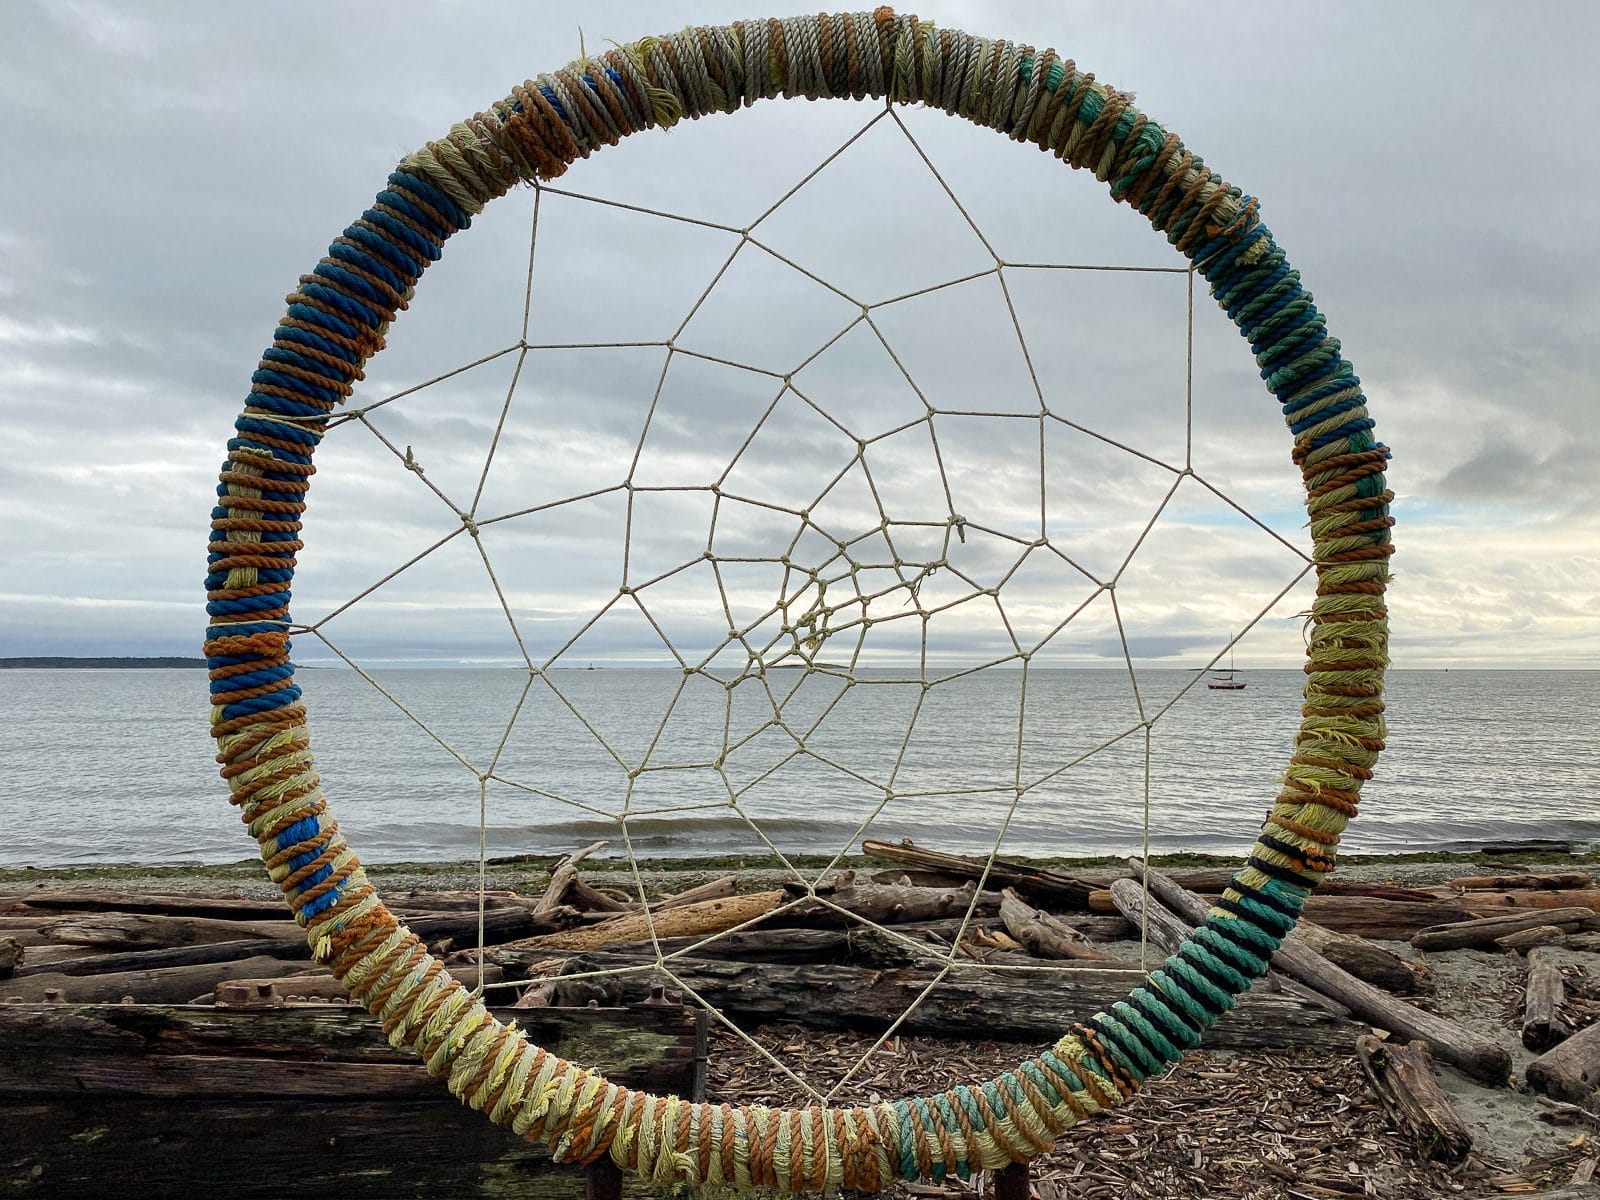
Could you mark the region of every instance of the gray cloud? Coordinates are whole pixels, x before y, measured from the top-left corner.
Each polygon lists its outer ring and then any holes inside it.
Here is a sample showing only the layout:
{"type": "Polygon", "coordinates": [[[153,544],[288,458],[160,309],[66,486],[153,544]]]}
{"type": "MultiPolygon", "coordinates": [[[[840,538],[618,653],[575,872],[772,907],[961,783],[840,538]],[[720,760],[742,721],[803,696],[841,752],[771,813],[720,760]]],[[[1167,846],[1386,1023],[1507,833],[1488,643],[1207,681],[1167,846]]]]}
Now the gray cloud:
{"type": "MultiPolygon", "coordinates": [[[[1018,269],[872,310],[900,365],[863,322],[803,368],[781,400],[782,379],[676,354],[664,347],[738,244],[738,234],[549,193],[541,197],[528,338],[533,343],[644,340],[643,349],[529,351],[481,497],[478,483],[518,357],[513,353],[372,411],[371,427],[421,465],[442,500],[359,422],[336,429],[322,452],[296,595],[300,620],[330,612],[456,528],[465,509],[485,520],[605,487],[607,495],[485,526],[483,544],[531,653],[553,654],[623,586],[622,530],[632,529],[627,580],[636,584],[693,561],[707,547],[733,558],[783,550],[830,579],[830,598],[893,589],[880,522],[904,560],[939,565],[920,600],[926,610],[1000,582],[1010,633],[988,598],[931,616],[930,638],[951,655],[1003,655],[1047,635],[1095,586],[1068,566],[1023,555],[1041,525],[1083,569],[1108,582],[1187,463],[1297,546],[1304,537],[1286,436],[1239,337],[1197,290],[1191,430],[1185,418],[1185,278],[1018,269]],[[1151,462],[1047,420],[1041,472],[1038,421],[935,416],[924,408],[1036,412],[1035,376],[1049,411],[1150,456],[1151,462]],[[943,549],[953,513],[1001,534],[943,549]]],[[[0,194],[0,516],[6,527],[0,653],[174,653],[198,645],[205,514],[228,426],[285,294],[409,148],[579,48],[571,14],[420,5],[117,6],[80,2],[12,6],[0,62],[0,105],[14,148],[0,194]]],[[[1085,9],[1069,24],[1033,5],[925,4],[931,19],[1056,46],[1123,87],[1257,195],[1362,374],[1395,460],[1402,542],[1394,607],[1398,662],[1600,662],[1592,602],[1599,589],[1595,233],[1589,210],[1600,166],[1566,121],[1533,119],[1486,80],[1538,78],[1541,111],[1581,115],[1600,106],[1586,48],[1600,39],[1600,15],[1576,1],[1515,14],[1486,4],[1274,9],[1243,29],[1176,4],[1085,9]]],[[[1172,252],[1091,180],[958,121],[915,110],[898,114],[960,202],[959,210],[890,117],[753,230],[773,250],[870,302],[995,266],[961,209],[1007,261],[1173,266],[1172,252]]],[[[744,229],[873,114],[872,107],[778,104],[637,139],[576,166],[561,186],[744,229]]],[[[1118,584],[1118,605],[1137,655],[1174,666],[1206,660],[1294,576],[1295,556],[1189,480],[1118,584]]],[[[369,405],[519,340],[533,192],[494,205],[431,271],[351,404],[369,405]]],[[[325,631],[365,658],[504,658],[517,648],[469,538],[460,534],[434,559],[399,573],[325,631]]],[[[681,347],[790,372],[860,312],[757,246],[745,246],[677,340],[681,347]]],[[[700,563],[636,597],[684,645],[705,646],[801,590],[774,564],[700,563]]],[[[597,2],[582,12],[585,43],[748,14],[709,0],[660,6],[597,2]]],[[[658,654],[660,639],[631,600],[599,620],[568,653],[621,661],[658,654]]],[[[1117,635],[1102,599],[1042,653],[1092,662],[1117,635]]],[[[1268,662],[1298,657],[1297,591],[1244,644],[1268,662]]],[[[918,652],[917,617],[873,626],[886,657],[918,652]]],[[[874,616],[917,611],[905,589],[874,601],[874,616]]]]}

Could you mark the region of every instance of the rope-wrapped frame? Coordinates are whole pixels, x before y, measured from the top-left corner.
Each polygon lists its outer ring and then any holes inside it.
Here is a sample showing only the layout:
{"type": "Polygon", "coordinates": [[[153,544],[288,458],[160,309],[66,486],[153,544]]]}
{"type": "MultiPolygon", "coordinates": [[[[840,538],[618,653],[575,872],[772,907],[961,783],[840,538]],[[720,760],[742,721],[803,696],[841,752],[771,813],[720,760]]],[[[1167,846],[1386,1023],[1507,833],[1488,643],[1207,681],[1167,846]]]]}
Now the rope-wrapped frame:
{"type": "Polygon", "coordinates": [[[805,1190],[879,1190],[899,1178],[941,1178],[1033,1158],[1083,1115],[1119,1103],[1198,1040],[1266,965],[1324,874],[1383,744],[1384,592],[1391,549],[1384,448],[1375,442],[1360,383],[1250,198],[1218,177],[1176,137],[1055,52],[966,35],[881,8],[867,13],[742,22],[642,40],[532,80],[408,158],[292,295],[229,443],[211,527],[207,648],[218,759],[243,818],[320,960],[465,1102],[575,1163],[610,1158],[649,1179],[805,1190]],[[1246,338],[1293,434],[1293,460],[1303,473],[1316,573],[1301,724],[1282,787],[1249,857],[1200,930],[1124,1000],[1074,1026],[1054,1047],[995,1079],[930,1096],[858,1108],[736,1108],[635,1093],[545,1051],[493,1018],[384,906],[334,822],[313,765],[305,708],[290,659],[290,591],[313,455],[327,423],[444,242],[487,203],[521,181],[559,177],[572,162],[630,133],[782,96],[874,98],[939,108],[1048,151],[1108,184],[1113,198],[1136,208],[1186,256],[1246,338]]]}

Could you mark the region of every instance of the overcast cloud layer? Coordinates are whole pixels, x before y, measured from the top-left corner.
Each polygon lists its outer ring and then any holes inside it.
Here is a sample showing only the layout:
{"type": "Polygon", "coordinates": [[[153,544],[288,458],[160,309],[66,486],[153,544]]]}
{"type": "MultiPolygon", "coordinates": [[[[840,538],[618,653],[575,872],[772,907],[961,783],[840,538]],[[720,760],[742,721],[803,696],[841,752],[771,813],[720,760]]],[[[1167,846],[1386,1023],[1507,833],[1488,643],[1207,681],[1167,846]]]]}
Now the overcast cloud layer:
{"type": "MultiPolygon", "coordinates": [[[[689,565],[709,547],[719,558],[766,557],[791,539],[802,574],[834,553],[795,513],[853,547],[856,591],[871,595],[878,661],[918,653],[918,612],[997,588],[928,622],[929,656],[953,663],[1036,645],[1136,552],[1116,586],[1129,651],[1145,665],[1199,666],[1295,580],[1305,539],[1285,433],[1240,338],[1197,290],[1192,435],[1184,422],[1186,277],[994,268],[996,262],[1181,266],[1160,237],[1055,160],[940,115],[909,110],[903,122],[990,244],[975,234],[896,123],[886,117],[753,232],[770,254],[725,229],[670,222],[546,191],[541,200],[529,343],[666,341],[736,248],[731,267],[676,340],[681,349],[530,350],[487,479],[479,477],[519,356],[510,352],[336,430],[322,453],[295,602],[301,621],[327,614],[448,534],[446,546],[326,623],[327,639],[357,660],[511,661],[520,653],[455,509],[491,519],[593,491],[591,498],[487,525],[482,539],[529,655],[542,662],[605,609],[567,661],[646,661],[664,634],[690,659],[785,597],[804,610],[817,596],[771,564],[689,565]],[[873,309],[874,334],[859,307],[986,270],[972,282],[873,309]],[[929,572],[914,596],[885,565],[895,556],[929,572]],[[1052,419],[924,413],[1037,413],[1029,362],[1052,419]],[[1042,526],[1066,559],[1028,549],[1042,526]],[[965,543],[942,536],[955,513],[972,525],[965,543]],[[395,458],[409,446],[437,493],[395,458]],[[685,568],[617,605],[617,591],[685,568]],[[835,284],[850,300],[822,288],[777,255],[835,284]],[[1239,516],[1225,493],[1293,547],[1239,516]],[[899,527],[873,538],[882,508],[899,527]]],[[[9,152],[0,185],[0,563],[0,655],[197,653],[206,524],[221,449],[287,291],[373,195],[398,157],[545,69],[609,41],[756,14],[719,2],[564,6],[105,4],[65,1],[0,11],[0,119],[9,152]]],[[[1600,667],[1600,436],[1596,432],[1600,153],[1584,132],[1600,110],[1600,8],[1576,1],[1515,8],[1484,3],[1284,4],[1225,21],[1196,4],[922,4],[924,18],[1056,49],[1123,89],[1262,205],[1365,382],[1398,492],[1393,622],[1396,666],[1600,667]]],[[[744,229],[881,108],[792,101],[634,138],[574,167],[558,186],[744,229]]],[[[430,271],[354,402],[363,406],[516,344],[521,332],[532,189],[502,199],[430,271]]],[[[1123,652],[1104,594],[1042,656],[1067,665],[1105,663],[1123,652]]],[[[1240,644],[1242,663],[1291,666],[1300,652],[1301,586],[1240,644]]],[[[297,647],[310,661],[333,653],[307,638],[297,647]]]]}

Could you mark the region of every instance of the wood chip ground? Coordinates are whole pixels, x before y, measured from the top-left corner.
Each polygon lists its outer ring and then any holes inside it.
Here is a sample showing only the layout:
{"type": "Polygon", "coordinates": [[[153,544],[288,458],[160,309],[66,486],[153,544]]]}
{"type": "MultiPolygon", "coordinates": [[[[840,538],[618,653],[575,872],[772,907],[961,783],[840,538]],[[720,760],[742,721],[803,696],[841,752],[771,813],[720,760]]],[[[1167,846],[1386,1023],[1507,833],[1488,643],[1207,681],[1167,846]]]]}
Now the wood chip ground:
{"type": "MultiPolygon", "coordinates": [[[[1540,1162],[1504,1164],[1475,1153],[1455,1169],[1424,1161],[1389,1123],[1352,1056],[1304,1054],[1224,1054],[1200,1052],[1154,1081],[1128,1105],[1067,1130],[1055,1152],[1035,1162],[1032,1175],[1037,1200],[1319,1200],[1366,1196],[1400,1200],[1527,1194],[1570,1183],[1600,1151],[1600,1118],[1585,1130],[1579,1121],[1566,1152],[1540,1162]]],[[[932,1092],[1007,1070],[1033,1049],[1002,1043],[899,1038],[885,1045],[833,1097],[837,1103],[862,1103],[932,1092]]],[[[761,1041],[814,1087],[825,1092],[852,1067],[874,1039],[784,1026],[762,1029],[761,1041]]],[[[784,1104],[794,1097],[760,1053],[729,1033],[714,1040],[708,1083],[709,1099],[740,1103],[784,1104]]],[[[989,1195],[987,1180],[966,1183],[902,1184],[880,1195],[893,1199],[989,1195]]]]}

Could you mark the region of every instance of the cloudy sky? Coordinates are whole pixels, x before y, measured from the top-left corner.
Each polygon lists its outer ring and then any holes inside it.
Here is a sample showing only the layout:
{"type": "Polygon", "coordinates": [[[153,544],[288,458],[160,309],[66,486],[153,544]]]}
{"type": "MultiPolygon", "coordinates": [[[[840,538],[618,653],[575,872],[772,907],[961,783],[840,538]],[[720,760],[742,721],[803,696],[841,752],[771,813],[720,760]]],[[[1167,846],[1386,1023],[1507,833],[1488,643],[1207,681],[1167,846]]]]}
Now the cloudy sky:
{"type": "MultiPolygon", "coordinates": [[[[564,661],[701,661],[739,627],[747,653],[791,647],[828,614],[818,658],[985,660],[1037,649],[1043,661],[1092,666],[1130,652],[1142,665],[1199,666],[1264,611],[1238,648],[1241,664],[1292,665],[1300,653],[1304,534],[1286,436],[1242,342],[1197,288],[1191,340],[1185,273],[1061,270],[1060,265],[1182,267],[1160,237],[1055,160],[936,113],[792,101],[634,138],[574,167],[554,188],[499,200],[429,274],[319,458],[295,612],[326,635],[297,644],[307,661],[564,661]],[[461,531],[463,511],[482,522],[482,554],[461,531]],[[769,209],[846,142],[850,145],[774,211],[769,209]]],[[[0,9],[0,377],[1,655],[196,653],[209,497],[231,423],[287,294],[405,152],[580,49],[755,14],[727,3],[123,5],[61,0],[0,9]]],[[[1583,132],[1600,109],[1600,9],[1579,0],[1513,9],[1489,3],[1280,4],[1228,21],[1193,3],[923,4],[922,17],[1056,49],[1123,89],[1262,206],[1366,384],[1398,492],[1393,623],[1396,666],[1600,666],[1600,437],[1596,433],[1600,154],[1583,132]]]]}

